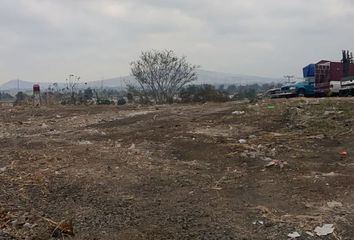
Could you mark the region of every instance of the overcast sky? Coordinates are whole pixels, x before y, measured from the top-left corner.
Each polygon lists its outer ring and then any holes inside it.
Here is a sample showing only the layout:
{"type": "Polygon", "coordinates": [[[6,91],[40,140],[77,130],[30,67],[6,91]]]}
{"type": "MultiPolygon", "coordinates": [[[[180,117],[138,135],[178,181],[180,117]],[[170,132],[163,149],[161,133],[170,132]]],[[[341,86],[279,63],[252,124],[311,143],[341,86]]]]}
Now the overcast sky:
{"type": "Polygon", "coordinates": [[[178,55],[186,55],[191,62],[201,65],[203,69],[225,72],[275,77],[280,77],[286,74],[301,75],[301,68],[306,64],[322,59],[340,60],[342,49],[354,50],[354,0],[0,0],[0,83],[17,78],[36,81],[63,81],[68,74],[72,73],[82,76],[86,81],[114,77],[129,74],[129,62],[137,58],[142,50],[157,49],[174,49],[178,55]]]}

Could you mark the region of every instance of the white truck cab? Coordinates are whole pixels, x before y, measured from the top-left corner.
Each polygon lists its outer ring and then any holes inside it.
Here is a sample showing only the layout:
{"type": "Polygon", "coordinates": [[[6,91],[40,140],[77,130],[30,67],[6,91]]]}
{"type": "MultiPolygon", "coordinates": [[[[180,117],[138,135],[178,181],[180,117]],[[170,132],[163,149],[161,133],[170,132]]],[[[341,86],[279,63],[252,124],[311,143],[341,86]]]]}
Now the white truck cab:
{"type": "Polygon", "coordinates": [[[341,82],[339,81],[330,81],[330,93],[329,91],[330,96],[338,96],[341,88],[341,82]]]}

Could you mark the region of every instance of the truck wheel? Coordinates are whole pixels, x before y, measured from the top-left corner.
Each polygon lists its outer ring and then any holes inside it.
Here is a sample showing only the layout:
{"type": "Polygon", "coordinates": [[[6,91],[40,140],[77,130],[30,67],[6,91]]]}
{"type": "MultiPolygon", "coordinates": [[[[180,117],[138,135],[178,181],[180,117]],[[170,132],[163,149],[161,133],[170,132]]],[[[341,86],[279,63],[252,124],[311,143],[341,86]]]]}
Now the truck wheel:
{"type": "Polygon", "coordinates": [[[346,90],[340,90],[339,93],[339,97],[347,97],[348,95],[348,91],[346,90]]]}
{"type": "Polygon", "coordinates": [[[298,92],[298,96],[300,97],[304,97],[305,95],[305,90],[303,89],[299,89],[298,92]]]}

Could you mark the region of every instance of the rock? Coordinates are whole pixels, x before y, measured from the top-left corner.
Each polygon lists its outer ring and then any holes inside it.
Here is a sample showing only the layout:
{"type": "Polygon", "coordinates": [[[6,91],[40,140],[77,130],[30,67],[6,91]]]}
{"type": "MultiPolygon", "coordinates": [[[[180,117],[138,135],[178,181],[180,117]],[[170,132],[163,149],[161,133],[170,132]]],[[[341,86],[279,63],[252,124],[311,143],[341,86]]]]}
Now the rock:
{"type": "Polygon", "coordinates": [[[7,169],[7,167],[3,167],[1,168],[0,169],[0,173],[2,173],[6,171],[7,169]]]}

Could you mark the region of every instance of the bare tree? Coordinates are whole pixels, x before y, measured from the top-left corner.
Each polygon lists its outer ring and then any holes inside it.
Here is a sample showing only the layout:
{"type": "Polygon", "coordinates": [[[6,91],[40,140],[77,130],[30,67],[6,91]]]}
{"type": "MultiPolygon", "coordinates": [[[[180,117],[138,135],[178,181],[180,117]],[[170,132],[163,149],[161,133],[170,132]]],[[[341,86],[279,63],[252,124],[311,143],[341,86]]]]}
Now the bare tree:
{"type": "Polygon", "coordinates": [[[197,75],[196,70],[199,66],[190,64],[187,60],[185,56],[181,57],[177,57],[175,53],[171,50],[165,50],[161,51],[154,50],[141,53],[140,59],[131,63],[131,72],[138,84],[134,89],[138,89],[146,101],[151,98],[157,103],[163,103],[172,102],[174,97],[178,94],[185,85],[194,81],[197,80],[197,75]]]}
{"type": "Polygon", "coordinates": [[[81,77],[70,74],[68,78],[66,80],[66,90],[69,92],[70,96],[70,102],[73,104],[77,103],[76,102],[75,94],[76,94],[80,79],[80,78],[81,77]]]}

